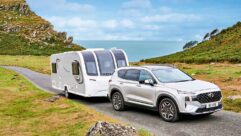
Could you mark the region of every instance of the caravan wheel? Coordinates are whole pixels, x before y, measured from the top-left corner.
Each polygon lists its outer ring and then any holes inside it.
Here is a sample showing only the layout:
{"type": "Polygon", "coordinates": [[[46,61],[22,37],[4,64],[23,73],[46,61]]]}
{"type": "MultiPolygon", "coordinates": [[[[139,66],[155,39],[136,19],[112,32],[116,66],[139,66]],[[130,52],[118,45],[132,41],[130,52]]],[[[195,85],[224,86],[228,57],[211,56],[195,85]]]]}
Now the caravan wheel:
{"type": "Polygon", "coordinates": [[[68,91],[67,87],[65,87],[65,89],[64,94],[66,98],[70,98],[71,95],[68,91]]]}

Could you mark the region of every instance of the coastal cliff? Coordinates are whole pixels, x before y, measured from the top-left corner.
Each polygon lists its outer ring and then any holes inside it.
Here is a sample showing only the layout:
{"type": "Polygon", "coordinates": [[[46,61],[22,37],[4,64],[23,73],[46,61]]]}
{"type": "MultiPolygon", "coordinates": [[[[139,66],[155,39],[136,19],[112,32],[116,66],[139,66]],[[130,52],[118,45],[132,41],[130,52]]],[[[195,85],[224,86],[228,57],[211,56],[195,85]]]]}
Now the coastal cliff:
{"type": "Polygon", "coordinates": [[[58,32],[54,30],[54,26],[49,22],[34,13],[26,2],[25,0],[0,0],[0,54],[3,55],[49,55],[53,53],[75,50],[83,50],[84,48],[74,43],[73,42],[73,37],[71,36],[68,37],[66,32],[58,32]]]}

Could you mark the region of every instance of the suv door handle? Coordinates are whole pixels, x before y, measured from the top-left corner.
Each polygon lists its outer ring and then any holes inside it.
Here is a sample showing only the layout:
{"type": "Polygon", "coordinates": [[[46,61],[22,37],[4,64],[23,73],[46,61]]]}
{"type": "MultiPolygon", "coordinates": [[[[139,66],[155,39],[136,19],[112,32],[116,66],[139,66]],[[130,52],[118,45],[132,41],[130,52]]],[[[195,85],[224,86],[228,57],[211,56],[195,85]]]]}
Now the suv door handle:
{"type": "Polygon", "coordinates": [[[142,86],[138,84],[135,86],[140,87],[142,86]]]}

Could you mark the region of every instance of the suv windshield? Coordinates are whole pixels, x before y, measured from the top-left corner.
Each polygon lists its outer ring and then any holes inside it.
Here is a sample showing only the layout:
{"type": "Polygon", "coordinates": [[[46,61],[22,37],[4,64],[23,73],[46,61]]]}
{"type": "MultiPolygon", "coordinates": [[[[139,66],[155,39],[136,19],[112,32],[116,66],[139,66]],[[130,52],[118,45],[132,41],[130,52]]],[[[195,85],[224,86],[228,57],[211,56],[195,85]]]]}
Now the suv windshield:
{"type": "Polygon", "coordinates": [[[178,69],[171,68],[169,69],[158,69],[152,70],[153,73],[159,81],[164,83],[177,82],[191,81],[194,80],[194,79],[190,77],[190,76],[178,69]]]}

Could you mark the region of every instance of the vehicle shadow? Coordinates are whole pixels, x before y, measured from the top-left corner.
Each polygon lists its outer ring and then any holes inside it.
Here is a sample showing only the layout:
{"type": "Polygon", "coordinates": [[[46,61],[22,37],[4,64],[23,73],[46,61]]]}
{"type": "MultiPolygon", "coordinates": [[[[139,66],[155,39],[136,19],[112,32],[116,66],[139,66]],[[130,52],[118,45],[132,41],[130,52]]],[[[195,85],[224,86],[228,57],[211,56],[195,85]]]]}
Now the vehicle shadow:
{"type": "MultiPolygon", "coordinates": [[[[193,122],[191,123],[199,122],[199,123],[203,121],[205,122],[206,121],[217,120],[220,118],[214,115],[216,114],[208,115],[192,115],[184,114],[180,114],[180,118],[177,123],[183,123],[187,122],[185,123],[191,122],[189,123],[193,122]]],[[[162,120],[158,112],[159,111],[151,110],[150,110],[146,108],[142,108],[130,106],[128,106],[126,110],[126,112],[133,112],[135,114],[143,114],[147,116],[151,116],[155,118],[160,119],[161,122],[162,120]]]]}
{"type": "MultiPolygon", "coordinates": [[[[176,123],[192,123],[206,121],[214,120],[218,120],[220,118],[214,115],[216,114],[212,115],[196,115],[180,114],[180,120],[176,123]]],[[[144,107],[128,106],[127,106],[126,110],[121,113],[126,112],[130,113],[134,115],[143,115],[148,117],[152,117],[156,119],[160,119],[161,122],[162,120],[158,112],[158,111],[148,109],[144,107]]],[[[80,102],[85,104],[96,105],[102,105],[104,104],[109,105],[107,104],[112,105],[107,97],[89,97],[91,98],[76,95],[72,95],[71,99],[75,101],[80,102]]],[[[114,112],[114,109],[112,109],[112,106],[108,106],[108,110],[109,110],[112,112],[114,112]]],[[[118,114],[117,110],[116,113],[118,114]]]]}
{"type": "Polygon", "coordinates": [[[101,104],[106,103],[110,103],[109,99],[106,97],[85,97],[76,95],[72,95],[71,98],[72,99],[80,102],[94,104],[96,104],[103,103],[101,104]]]}

